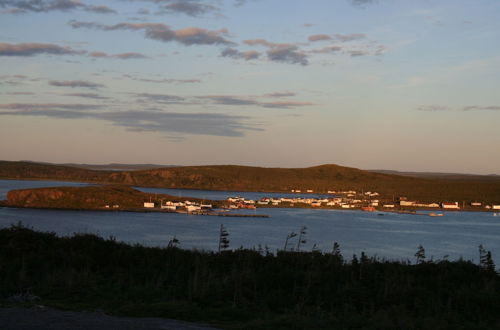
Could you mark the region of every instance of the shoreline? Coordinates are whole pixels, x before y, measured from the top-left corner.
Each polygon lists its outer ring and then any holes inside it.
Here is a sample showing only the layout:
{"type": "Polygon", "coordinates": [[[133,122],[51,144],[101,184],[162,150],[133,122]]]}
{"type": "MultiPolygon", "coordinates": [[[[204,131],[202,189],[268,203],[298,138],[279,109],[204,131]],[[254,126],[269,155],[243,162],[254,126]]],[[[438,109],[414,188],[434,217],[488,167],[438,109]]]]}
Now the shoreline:
{"type": "MultiPolygon", "coordinates": [[[[212,210],[213,211],[200,212],[174,211],[155,208],[154,209],[142,208],[72,208],[50,207],[43,207],[39,206],[35,207],[27,206],[17,206],[9,205],[4,201],[0,201],[0,207],[19,209],[34,209],[60,211],[86,211],[109,212],[121,212],[144,213],[156,213],[179,214],[202,216],[244,217],[268,218],[271,216],[264,214],[244,214],[230,213],[212,210]]],[[[368,213],[388,213],[412,215],[427,215],[424,213],[417,213],[420,211],[433,211],[436,213],[448,213],[465,212],[500,213],[500,210],[477,210],[471,209],[447,210],[436,208],[401,209],[383,210],[385,209],[376,209],[373,211],[365,211],[360,208],[349,208],[347,209],[335,207],[321,207],[275,206],[262,206],[255,209],[308,209],[321,210],[344,211],[360,211],[368,213]]],[[[229,210],[227,209],[215,209],[218,210],[229,210]]],[[[234,209],[238,211],[243,209],[234,209]]]]}

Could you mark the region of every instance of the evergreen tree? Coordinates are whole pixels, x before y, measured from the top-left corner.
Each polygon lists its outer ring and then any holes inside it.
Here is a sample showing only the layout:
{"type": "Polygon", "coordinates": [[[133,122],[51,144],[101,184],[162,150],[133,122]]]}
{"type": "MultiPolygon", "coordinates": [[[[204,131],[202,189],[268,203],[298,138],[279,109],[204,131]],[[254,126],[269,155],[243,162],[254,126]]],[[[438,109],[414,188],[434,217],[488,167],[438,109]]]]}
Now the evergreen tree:
{"type": "Polygon", "coordinates": [[[425,258],[426,258],[425,254],[425,250],[422,245],[419,245],[418,248],[417,252],[415,254],[416,259],[416,263],[419,264],[425,262],[425,258]]]}
{"type": "Polygon", "coordinates": [[[220,225],[219,242],[218,251],[220,254],[221,250],[223,250],[228,248],[230,242],[228,238],[229,234],[223,224],[220,225]]]}
{"type": "Polygon", "coordinates": [[[337,242],[334,242],[333,245],[332,251],[332,255],[337,259],[342,262],[343,261],[343,257],[341,253],[340,246],[337,242]]]}
{"type": "Polygon", "coordinates": [[[306,235],[306,231],[307,227],[303,225],[303,227],[302,225],[299,232],[299,236],[296,249],[297,252],[300,252],[300,246],[301,244],[305,244],[307,241],[304,239],[303,238],[304,235],[306,235]]]}

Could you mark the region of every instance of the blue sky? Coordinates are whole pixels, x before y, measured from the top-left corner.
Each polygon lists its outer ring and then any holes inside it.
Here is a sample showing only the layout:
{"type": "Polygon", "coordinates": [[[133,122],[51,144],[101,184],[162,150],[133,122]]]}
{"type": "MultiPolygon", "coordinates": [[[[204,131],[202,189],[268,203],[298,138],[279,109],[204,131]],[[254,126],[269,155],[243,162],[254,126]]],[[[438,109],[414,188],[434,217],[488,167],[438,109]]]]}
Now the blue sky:
{"type": "Polygon", "coordinates": [[[385,169],[500,174],[500,2],[496,0],[405,1],[387,0],[225,0],[79,0],[0,0],[0,159],[90,163],[147,163],[187,165],[234,164],[279,167],[302,167],[331,163],[367,169],[385,169]]]}

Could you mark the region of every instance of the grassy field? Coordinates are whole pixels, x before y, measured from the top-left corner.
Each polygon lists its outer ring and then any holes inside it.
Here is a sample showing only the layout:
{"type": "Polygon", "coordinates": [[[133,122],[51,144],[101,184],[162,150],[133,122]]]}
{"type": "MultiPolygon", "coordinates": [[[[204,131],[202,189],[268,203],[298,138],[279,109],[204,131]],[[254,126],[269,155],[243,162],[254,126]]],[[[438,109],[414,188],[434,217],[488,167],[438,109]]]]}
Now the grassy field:
{"type": "Polygon", "coordinates": [[[6,298],[22,294],[41,297],[33,303],[74,310],[102,310],[116,315],[165,317],[185,320],[205,322],[229,329],[428,329],[492,329],[500,327],[500,276],[488,265],[479,266],[467,261],[427,261],[421,258],[418,265],[371,258],[361,253],[351,262],[345,262],[340,249],[333,253],[307,252],[279,252],[276,256],[265,251],[245,250],[226,251],[221,253],[182,250],[174,247],[152,248],[133,246],[87,234],[60,238],[54,234],[36,232],[20,226],[0,230],[0,295],[4,305],[11,305],[6,298]]]}

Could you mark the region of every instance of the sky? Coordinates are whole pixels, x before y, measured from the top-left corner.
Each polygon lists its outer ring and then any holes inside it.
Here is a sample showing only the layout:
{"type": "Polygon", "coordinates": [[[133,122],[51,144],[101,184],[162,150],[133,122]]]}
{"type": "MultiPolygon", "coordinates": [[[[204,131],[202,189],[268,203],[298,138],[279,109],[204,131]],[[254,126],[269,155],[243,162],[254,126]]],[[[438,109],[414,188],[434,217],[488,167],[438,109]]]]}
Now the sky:
{"type": "Polygon", "coordinates": [[[234,164],[270,167],[305,167],[323,164],[337,164],[365,169],[500,174],[500,0],[95,0],[0,0],[0,159],[41,161],[59,163],[146,163],[178,165],[234,164]]]}

